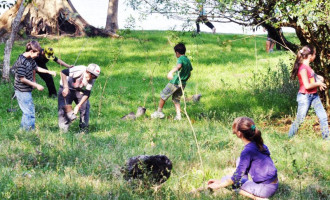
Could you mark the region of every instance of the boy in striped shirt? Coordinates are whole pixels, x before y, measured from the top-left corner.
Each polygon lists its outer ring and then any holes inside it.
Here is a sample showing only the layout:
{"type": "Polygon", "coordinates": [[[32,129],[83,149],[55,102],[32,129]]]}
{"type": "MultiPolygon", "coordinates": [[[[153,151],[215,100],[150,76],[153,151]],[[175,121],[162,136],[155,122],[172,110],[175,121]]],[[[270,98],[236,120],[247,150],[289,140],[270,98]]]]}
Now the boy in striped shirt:
{"type": "Polygon", "coordinates": [[[35,70],[41,73],[47,73],[56,76],[56,72],[44,69],[37,66],[34,60],[38,55],[41,49],[40,44],[36,41],[32,41],[26,44],[26,52],[20,55],[17,61],[17,68],[15,74],[15,81],[14,85],[16,98],[17,96],[18,103],[23,113],[21,123],[21,128],[26,131],[35,129],[35,108],[32,97],[32,92],[33,88],[37,88],[41,92],[45,87],[33,81],[34,70],[35,70]]]}

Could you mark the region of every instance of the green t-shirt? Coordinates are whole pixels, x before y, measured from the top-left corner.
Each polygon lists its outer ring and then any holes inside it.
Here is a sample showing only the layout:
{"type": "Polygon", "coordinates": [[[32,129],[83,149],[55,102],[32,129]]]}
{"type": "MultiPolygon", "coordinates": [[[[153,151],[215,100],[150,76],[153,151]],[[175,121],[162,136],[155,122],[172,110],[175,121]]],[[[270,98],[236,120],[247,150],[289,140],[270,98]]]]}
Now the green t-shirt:
{"type": "Polygon", "coordinates": [[[185,85],[187,80],[189,79],[191,73],[190,73],[193,69],[190,60],[186,57],[188,56],[183,55],[178,58],[177,64],[182,64],[181,69],[179,71],[175,72],[174,76],[172,80],[170,80],[170,83],[177,85],[180,85],[180,81],[178,75],[179,72],[182,84],[185,85]]]}

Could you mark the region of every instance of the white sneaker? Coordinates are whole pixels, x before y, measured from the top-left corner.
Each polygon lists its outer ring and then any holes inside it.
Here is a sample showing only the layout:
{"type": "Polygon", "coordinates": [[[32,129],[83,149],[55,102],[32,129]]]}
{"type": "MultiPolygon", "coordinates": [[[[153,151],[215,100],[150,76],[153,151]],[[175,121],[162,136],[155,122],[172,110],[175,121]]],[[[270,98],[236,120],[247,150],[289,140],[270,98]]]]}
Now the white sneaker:
{"type": "Polygon", "coordinates": [[[154,118],[152,119],[157,118],[158,118],[162,119],[166,117],[165,116],[163,112],[161,112],[155,111],[152,115],[151,113],[151,118],[154,118]]]}
{"type": "Polygon", "coordinates": [[[216,32],[216,28],[214,26],[212,29],[213,34],[217,33],[216,32]]]}
{"type": "Polygon", "coordinates": [[[174,119],[176,121],[180,121],[182,119],[181,115],[176,115],[174,119]]]}

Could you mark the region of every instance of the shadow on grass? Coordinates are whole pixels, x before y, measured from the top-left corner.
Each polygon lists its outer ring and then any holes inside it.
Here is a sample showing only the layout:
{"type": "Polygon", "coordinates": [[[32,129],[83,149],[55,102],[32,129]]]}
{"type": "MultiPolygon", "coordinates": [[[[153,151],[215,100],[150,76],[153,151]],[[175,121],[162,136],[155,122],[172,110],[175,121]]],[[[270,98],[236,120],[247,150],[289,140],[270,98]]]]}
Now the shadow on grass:
{"type": "MultiPolygon", "coordinates": [[[[293,105],[291,99],[288,99],[284,96],[276,96],[272,94],[274,98],[270,98],[266,95],[271,95],[266,90],[257,94],[253,94],[254,91],[243,90],[243,91],[232,90],[219,90],[214,92],[220,96],[209,98],[206,102],[202,99],[201,103],[205,105],[201,107],[207,107],[206,113],[192,113],[195,115],[199,115],[204,118],[207,118],[230,122],[236,117],[241,116],[248,116],[257,120],[268,119],[276,117],[282,117],[291,113],[291,108],[293,105]]],[[[205,94],[203,98],[208,98],[205,94]]]]}

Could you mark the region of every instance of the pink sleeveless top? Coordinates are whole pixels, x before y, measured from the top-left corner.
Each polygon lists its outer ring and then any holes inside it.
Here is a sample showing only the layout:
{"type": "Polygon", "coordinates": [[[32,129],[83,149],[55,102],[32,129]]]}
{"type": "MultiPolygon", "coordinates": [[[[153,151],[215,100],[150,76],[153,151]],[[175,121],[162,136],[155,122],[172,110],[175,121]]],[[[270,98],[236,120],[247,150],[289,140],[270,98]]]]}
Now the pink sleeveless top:
{"type": "Polygon", "coordinates": [[[310,94],[318,93],[317,92],[317,87],[312,89],[307,90],[304,86],[301,75],[300,74],[301,70],[305,69],[306,71],[307,69],[307,74],[309,83],[315,83],[316,81],[314,76],[315,74],[313,70],[312,70],[310,66],[307,66],[303,64],[301,64],[298,70],[298,74],[299,84],[299,93],[310,94]]]}

